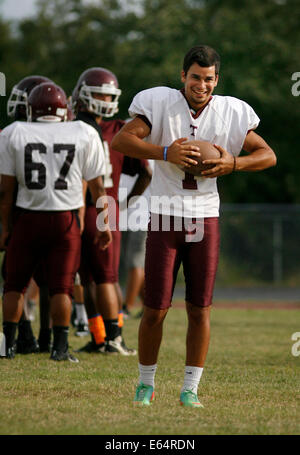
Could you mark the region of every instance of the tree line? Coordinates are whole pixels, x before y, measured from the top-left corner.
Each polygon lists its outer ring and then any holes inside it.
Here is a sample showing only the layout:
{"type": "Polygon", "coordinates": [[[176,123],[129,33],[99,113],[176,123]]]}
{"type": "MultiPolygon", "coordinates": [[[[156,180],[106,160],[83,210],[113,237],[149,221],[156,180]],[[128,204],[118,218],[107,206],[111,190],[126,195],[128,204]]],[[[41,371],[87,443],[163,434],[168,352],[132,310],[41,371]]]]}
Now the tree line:
{"type": "Polygon", "coordinates": [[[0,97],[0,128],[10,123],[6,116],[6,104],[11,88],[22,78],[31,74],[41,74],[55,81],[70,95],[80,74],[88,67],[99,66],[108,68],[117,75],[122,93],[120,100],[120,117],[127,119],[129,105],[134,95],[140,90],[159,85],[181,88],[180,75],[183,57],[189,48],[197,44],[207,44],[215,48],[221,56],[221,72],[216,94],[233,96],[243,99],[253,107],[262,121],[256,132],[264,137],[277,154],[278,164],[275,168],[259,173],[238,173],[217,179],[223,202],[300,203],[300,186],[298,182],[300,163],[298,159],[298,126],[300,122],[300,99],[292,94],[292,75],[300,69],[300,8],[297,0],[240,0],[156,0],[106,0],[89,2],[82,0],[38,0],[36,14],[15,24],[0,18],[0,71],[6,75],[6,97],[0,97]]]}

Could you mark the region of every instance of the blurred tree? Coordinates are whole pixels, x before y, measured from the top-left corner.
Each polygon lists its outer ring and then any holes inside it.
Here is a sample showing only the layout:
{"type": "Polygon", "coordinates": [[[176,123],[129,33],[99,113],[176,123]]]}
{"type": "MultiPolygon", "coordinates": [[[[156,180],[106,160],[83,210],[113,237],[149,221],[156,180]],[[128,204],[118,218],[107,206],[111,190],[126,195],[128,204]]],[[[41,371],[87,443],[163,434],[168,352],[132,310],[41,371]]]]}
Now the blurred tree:
{"type": "MultiPolygon", "coordinates": [[[[1,35],[0,44],[0,72],[4,74],[6,79],[6,93],[8,93],[8,89],[7,86],[9,86],[10,82],[11,69],[13,65],[14,61],[14,40],[12,36],[12,32],[10,23],[5,21],[0,18],[0,37],[1,35]]],[[[6,105],[7,97],[3,96],[0,96],[0,129],[4,127],[7,123],[6,114],[6,105]]]]}
{"type": "MultiPolygon", "coordinates": [[[[239,173],[218,179],[223,202],[300,202],[300,189],[297,178],[300,170],[297,147],[297,126],[300,120],[299,99],[291,94],[293,72],[300,71],[298,57],[300,53],[300,10],[298,0],[242,0],[238,2],[234,0],[150,0],[106,0],[89,2],[81,0],[39,0],[37,14],[20,22],[15,33],[9,23],[0,22],[0,64],[7,76],[7,91],[24,76],[35,73],[46,75],[62,86],[70,94],[80,74],[87,68],[93,66],[104,66],[116,73],[123,92],[120,101],[120,115],[125,119],[128,115],[127,110],[133,96],[140,90],[158,85],[165,85],[181,88],[180,73],[184,54],[192,45],[203,43],[214,46],[222,58],[220,80],[216,93],[238,97],[248,102],[262,119],[258,131],[273,147],[278,157],[278,166],[261,173],[239,173]]],[[[0,118],[5,118],[3,101],[0,118]]]]}

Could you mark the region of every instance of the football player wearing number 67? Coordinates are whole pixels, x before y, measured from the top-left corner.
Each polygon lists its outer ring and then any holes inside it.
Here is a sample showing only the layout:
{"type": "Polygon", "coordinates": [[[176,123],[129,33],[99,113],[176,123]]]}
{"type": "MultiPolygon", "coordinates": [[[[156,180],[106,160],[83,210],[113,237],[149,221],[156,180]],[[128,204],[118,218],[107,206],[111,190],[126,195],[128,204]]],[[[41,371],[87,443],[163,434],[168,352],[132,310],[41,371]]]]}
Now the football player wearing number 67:
{"type": "MultiPolygon", "coordinates": [[[[1,188],[0,210],[2,225],[2,233],[0,239],[0,249],[6,249],[7,259],[3,301],[3,331],[6,338],[6,358],[13,358],[16,327],[22,313],[24,292],[38,264],[43,260],[46,265],[54,339],[51,357],[54,361],[66,360],[77,362],[79,361],[68,353],[68,333],[71,311],[71,300],[75,274],[79,264],[81,240],[77,212],[83,205],[82,179],[87,181],[94,201],[106,195],[101,176],[105,174],[105,163],[103,147],[98,135],[93,128],[80,121],[74,122],[64,122],[67,118],[67,100],[64,91],[53,83],[44,82],[33,89],[28,98],[28,123],[14,122],[1,132],[0,143],[0,156],[1,188]],[[13,201],[13,193],[17,183],[18,189],[16,204],[17,215],[11,227],[11,216],[13,201]]],[[[107,223],[107,229],[95,232],[94,245],[105,250],[111,241],[111,233],[107,223]]]]}
{"type": "Polygon", "coordinates": [[[130,156],[156,160],[150,189],[151,197],[151,214],[146,247],[145,274],[145,307],[139,330],[139,367],[140,375],[134,402],[149,405],[154,395],[154,378],[162,335],[163,322],[171,303],[177,272],[182,261],[186,283],[186,306],[188,318],[186,345],[186,365],[183,385],[180,394],[180,403],[184,406],[202,408],[197,392],[208,349],[210,333],[210,310],[218,259],[219,243],[218,217],[219,213],[219,197],[215,178],[236,171],[257,171],[276,165],[275,154],[262,138],[253,131],[259,125],[259,119],[253,109],[246,103],[236,98],[225,96],[213,96],[213,92],[218,83],[220,59],[215,50],[205,45],[192,47],[185,56],[181,73],[182,89],[178,90],[166,87],[158,87],[142,91],[135,96],[128,110],[132,118],[113,139],[112,147],[130,156]],[[186,142],[200,140],[215,144],[222,156],[209,162],[215,166],[196,176],[188,169],[197,164],[196,158],[200,155],[198,146],[186,142]],[[170,222],[169,233],[160,226],[159,232],[151,228],[153,220],[164,224],[166,216],[170,222]],[[248,155],[238,156],[243,148],[248,155]],[[198,235],[198,227],[204,230],[203,235],[198,235]],[[178,232],[178,218],[183,228],[178,232]],[[160,203],[155,206],[152,202],[160,198],[160,203]],[[194,225],[194,234],[190,232],[194,225]]]}

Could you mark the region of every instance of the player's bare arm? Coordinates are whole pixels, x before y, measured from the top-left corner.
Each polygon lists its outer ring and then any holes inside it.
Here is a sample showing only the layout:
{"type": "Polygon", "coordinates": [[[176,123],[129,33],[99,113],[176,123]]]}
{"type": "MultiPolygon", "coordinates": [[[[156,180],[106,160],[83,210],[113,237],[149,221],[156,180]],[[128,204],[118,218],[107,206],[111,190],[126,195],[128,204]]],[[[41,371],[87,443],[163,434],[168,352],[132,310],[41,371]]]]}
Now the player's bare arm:
{"type": "MultiPolygon", "coordinates": [[[[92,197],[97,209],[98,214],[105,210],[108,211],[108,203],[106,199],[106,194],[104,186],[102,177],[100,176],[87,182],[90,190],[92,197]],[[102,208],[97,207],[97,200],[101,197],[103,201],[102,208]]],[[[97,230],[97,232],[94,241],[95,245],[99,246],[103,251],[108,247],[112,240],[112,235],[109,226],[108,220],[108,216],[104,217],[104,222],[106,226],[105,230],[97,230]]]]}
{"type": "Polygon", "coordinates": [[[0,191],[0,214],[1,218],[2,230],[0,240],[0,251],[4,250],[6,245],[7,240],[11,230],[11,219],[12,209],[14,201],[14,191],[16,184],[16,178],[13,176],[3,175],[1,176],[0,191]]]}
{"type": "MultiPolygon", "coordinates": [[[[123,127],[114,137],[111,144],[112,148],[130,157],[160,160],[164,160],[164,146],[159,146],[143,141],[150,133],[150,128],[141,118],[137,117],[123,126],[123,127]]],[[[187,141],[187,138],[179,138],[170,145],[166,144],[164,145],[168,146],[167,155],[167,161],[179,165],[188,165],[197,164],[197,162],[192,159],[191,156],[200,156],[199,148],[195,146],[183,143],[187,141]]]]}
{"type": "MultiPolygon", "coordinates": [[[[84,223],[85,213],[86,207],[84,202],[84,206],[79,208],[78,210],[78,214],[80,226],[80,234],[82,234],[84,230],[84,223]]],[[[87,182],[84,180],[82,180],[83,194],[83,201],[87,200],[86,199],[87,186],[87,182]]]]}
{"type": "Polygon", "coordinates": [[[132,197],[142,195],[145,190],[150,183],[151,181],[152,176],[152,172],[151,168],[148,164],[145,168],[141,168],[140,172],[136,181],[130,193],[127,198],[127,204],[132,197]]]}
{"type": "Polygon", "coordinates": [[[202,172],[202,176],[212,178],[231,173],[233,171],[260,171],[276,165],[276,155],[269,145],[265,142],[263,138],[253,131],[250,131],[247,135],[242,149],[248,154],[241,156],[235,158],[224,149],[218,145],[214,144],[221,154],[221,158],[214,160],[205,160],[204,163],[211,164],[215,164],[215,167],[209,170],[202,172]]]}

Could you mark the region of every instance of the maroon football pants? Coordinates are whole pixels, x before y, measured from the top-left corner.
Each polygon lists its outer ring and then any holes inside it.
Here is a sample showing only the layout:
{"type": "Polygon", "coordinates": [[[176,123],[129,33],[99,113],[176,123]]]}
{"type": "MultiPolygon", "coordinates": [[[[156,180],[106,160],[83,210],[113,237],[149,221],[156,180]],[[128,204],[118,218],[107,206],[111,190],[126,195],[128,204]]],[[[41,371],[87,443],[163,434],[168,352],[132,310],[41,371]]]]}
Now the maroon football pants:
{"type": "Polygon", "coordinates": [[[50,296],[62,293],[72,296],[75,274],[79,264],[81,240],[78,222],[74,211],[51,212],[43,211],[31,211],[20,209],[17,217],[7,249],[6,256],[4,293],[11,291],[21,292],[24,293],[30,280],[40,263],[43,263],[44,270],[47,276],[47,281],[50,296]]]}
{"type": "Polygon", "coordinates": [[[171,306],[173,293],[179,268],[182,262],[186,286],[185,301],[203,308],[211,305],[214,285],[218,262],[219,250],[219,225],[217,217],[187,220],[185,225],[184,220],[172,217],[151,214],[146,244],[145,273],[145,305],[155,309],[165,309],[171,306]],[[153,217],[159,218],[158,230],[153,230],[153,217]],[[163,229],[163,222],[170,218],[170,227],[166,230],[167,222],[163,229]],[[183,226],[180,230],[176,230],[179,225],[183,226]]]}

